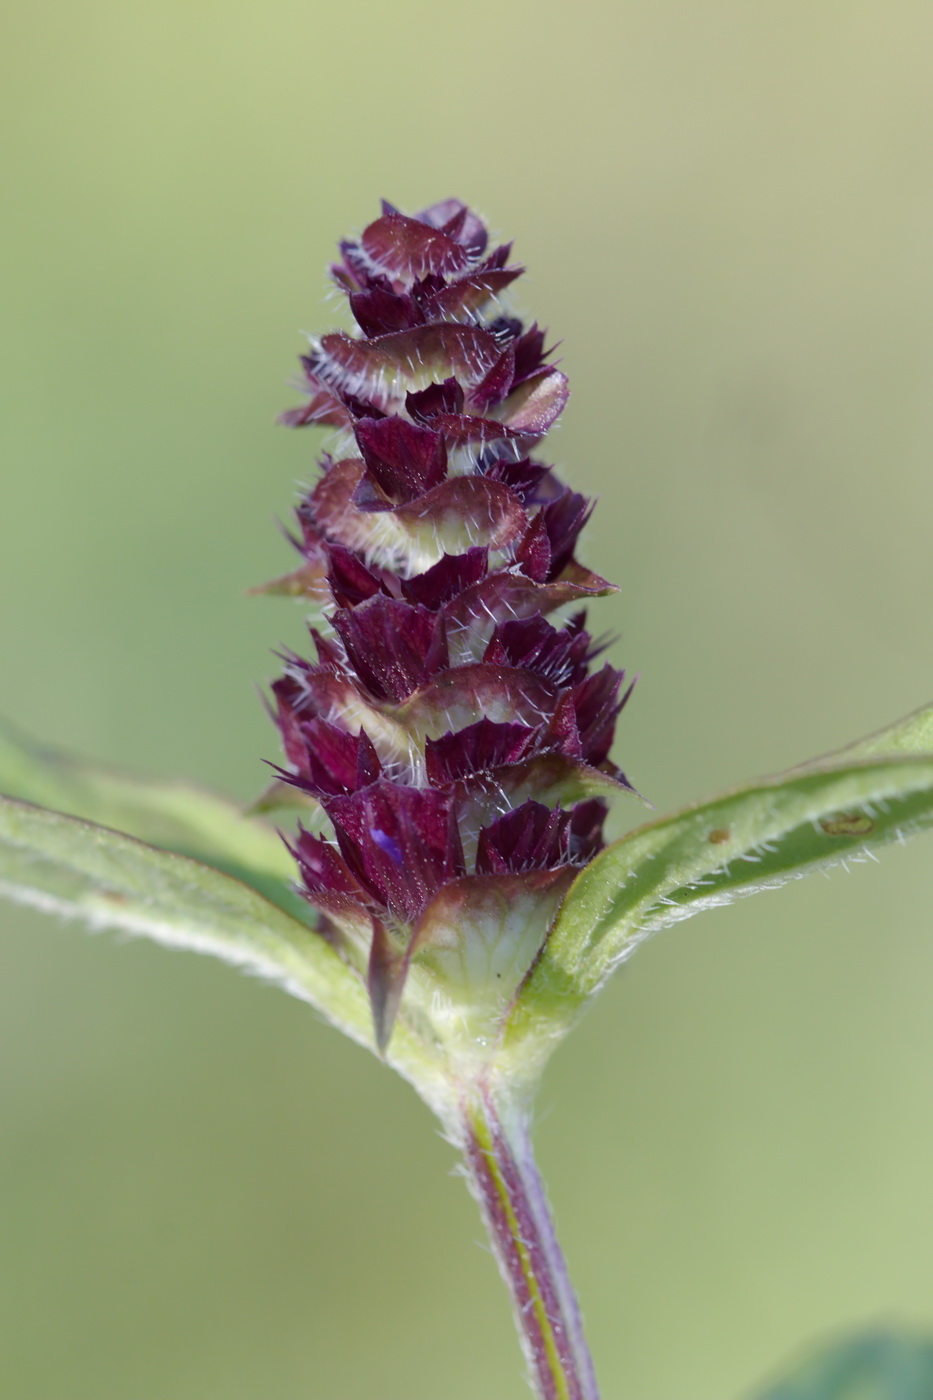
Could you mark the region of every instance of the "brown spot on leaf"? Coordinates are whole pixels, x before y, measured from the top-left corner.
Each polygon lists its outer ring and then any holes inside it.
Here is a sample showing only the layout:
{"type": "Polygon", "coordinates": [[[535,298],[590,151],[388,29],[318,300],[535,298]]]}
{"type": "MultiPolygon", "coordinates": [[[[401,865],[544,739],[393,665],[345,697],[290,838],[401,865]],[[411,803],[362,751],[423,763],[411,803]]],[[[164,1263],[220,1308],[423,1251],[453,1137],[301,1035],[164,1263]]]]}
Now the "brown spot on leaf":
{"type": "Polygon", "coordinates": [[[715,828],[708,833],[708,842],[712,844],[722,844],[729,841],[731,834],[728,828],[715,828]]]}
{"type": "Polygon", "coordinates": [[[820,826],[825,833],[830,836],[848,836],[865,835],[871,832],[875,826],[874,820],[864,813],[856,812],[840,813],[832,817],[820,820],[820,826]]]}

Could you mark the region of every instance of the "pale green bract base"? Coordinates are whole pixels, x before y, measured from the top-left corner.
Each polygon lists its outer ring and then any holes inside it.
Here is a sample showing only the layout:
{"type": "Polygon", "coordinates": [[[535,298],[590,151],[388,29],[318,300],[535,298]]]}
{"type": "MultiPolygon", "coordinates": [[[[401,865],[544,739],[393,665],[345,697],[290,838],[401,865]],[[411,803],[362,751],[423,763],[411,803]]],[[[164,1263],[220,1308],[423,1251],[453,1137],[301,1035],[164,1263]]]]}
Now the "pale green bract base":
{"type": "MultiPolygon", "coordinates": [[[[515,1098],[531,1094],[548,1056],[607,977],[650,934],[699,912],[828,866],[873,860],[875,849],[933,826],[933,706],[928,706],[869,739],[772,778],[757,781],[636,829],[604,850],[575,880],[561,906],[545,946],[502,1015],[497,1035],[490,1036],[490,988],[477,988],[474,1024],[460,988],[457,1033],[452,1035],[449,1014],[434,1026],[431,1013],[450,1004],[440,983],[444,958],[416,960],[386,1058],[446,1120],[452,1085],[490,1070],[515,1098]]],[[[362,976],[312,930],[313,913],[292,887],[293,863],[278,834],[260,818],[244,816],[234,805],[187,784],[146,782],[101,770],[41,749],[5,730],[0,739],[0,843],[0,894],[52,913],[216,956],[276,983],[310,1003],[352,1039],[374,1049],[369,1007],[362,976]]]]}

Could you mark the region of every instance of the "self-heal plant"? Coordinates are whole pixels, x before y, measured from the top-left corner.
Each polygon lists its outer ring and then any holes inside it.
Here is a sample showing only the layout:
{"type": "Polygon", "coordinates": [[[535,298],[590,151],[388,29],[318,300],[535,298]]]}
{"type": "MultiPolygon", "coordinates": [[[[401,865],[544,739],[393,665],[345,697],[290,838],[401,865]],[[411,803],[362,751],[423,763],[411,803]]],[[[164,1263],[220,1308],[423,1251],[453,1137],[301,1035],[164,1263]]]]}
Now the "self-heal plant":
{"type": "Polygon", "coordinates": [[[584,603],[615,589],[575,558],[591,502],[561,482],[540,454],[568,396],[541,329],[512,314],[508,290],[521,273],[508,246],[490,248],[485,225],[458,200],[444,201],[411,218],[388,205],[356,242],[343,243],[332,276],[347,298],[356,328],[325,335],[302,360],[307,402],[284,421],[332,430],[319,480],[298,504],[298,569],[262,590],[304,598],[312,615],[313,656],[288,655],[271,700],[284,751],[275,780],[249,816],[181,785],[146,784],[99,772],[6,737],[0,760],[0,892],[39,907],[217,955],[277,980],[405,1076],[433,1109],[461,1154],[512,1300],[533,1388],[545,1400],[596,1400],[598,1390],[577,1307],[531,1150],[529,1123],[536,1086],[549,1055],[608,976],[648,934],[707,908],[834,863],[859,861],[933,823],[933,706],[839,753],[647,823],[607,847],[602,824],[613,798],[639,799],[610,754],[616,720],[630,692],[587,631],[584,603]],[[265,817],[278,808],[298,816],[285,843],[265,817]]]}

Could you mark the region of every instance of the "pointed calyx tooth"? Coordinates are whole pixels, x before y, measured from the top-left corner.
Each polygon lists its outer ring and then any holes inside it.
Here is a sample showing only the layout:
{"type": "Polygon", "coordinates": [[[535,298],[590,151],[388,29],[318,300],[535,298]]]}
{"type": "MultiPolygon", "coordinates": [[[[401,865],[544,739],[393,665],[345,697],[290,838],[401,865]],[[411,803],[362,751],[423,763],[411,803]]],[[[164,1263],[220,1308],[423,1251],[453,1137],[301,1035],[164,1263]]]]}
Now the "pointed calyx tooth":
{"type": "Polygon", "coordinates": [[[324,820],[323,834],[300,828],[292,846],[305,896],[320,913],[320,931],[367,981],[378,1049],[385,1051],[415,970],[446,997],[477,1000],[505,1014],[532,960],[538,956],[569,882],[602,849],[607,800],[629,784],[608,757],[617,718],[632,688],[620,697],[623,672],[593,664],[602,649],[587,632],[585,612],[554,622],[557,610],[614,591],[614,586],[576,561],[576,549],[593,504],[560,481],[536,453],[567,402],[567,379],[552,363],[544,329],[514,316],[503,301],[523,269],[511,261],[511,245],[490,246],[484,221],[458,199],[445,199],[411,216],[388,203],[357,240],[344,240],[331,275],[348,300],[357,331],[324,334],[301,360],[307,403],[282,415],[289,427],[323,425],[339,433],[342,456],[322,456],[320,478],[298,505],[300,567],[268,588],[305,597],[325,615],[312,658],[287,655],[285,672],[272,688],[284,755],[278,785],[324,820]]]}
{"type": "Polygon", "coordinates": [[[442,616],[422,606],[378,595],[354,608],[342,608],[333,612],[332,621],[343,642],[351,667],[370,695],[379,700],[402,701],[447,666],[448,656],[442,616]]]}
{"type": "Polygon", "coordinates": [[[397,415],[377,419],[370,417],[360,419],[355,426],[356,441],[366,467],[386,495],[396,504],[410,502],[446,478],[447,450],[445,439],[439,431],[412,422],[397,415]]]}
{"type": "Polygon", "coordinates": [[[502,874],[554,868],[569,863],[569,826],[571,813],[549,807],[531,799],[492,822],[481,831],[476,859],[476,873],[502,874]]]}

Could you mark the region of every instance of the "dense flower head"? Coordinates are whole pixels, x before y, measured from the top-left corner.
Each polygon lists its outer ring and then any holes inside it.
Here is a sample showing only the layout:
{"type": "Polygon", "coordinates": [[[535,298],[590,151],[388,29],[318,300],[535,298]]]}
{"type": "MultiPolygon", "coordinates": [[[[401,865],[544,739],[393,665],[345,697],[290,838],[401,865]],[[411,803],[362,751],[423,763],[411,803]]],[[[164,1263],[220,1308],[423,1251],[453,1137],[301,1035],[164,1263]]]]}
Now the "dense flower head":
{"type": "Polygon", "coordinates": [[[487,950],[498,941],[509,944],[513,965],[499,995],[509,998],[540,948],[573,875],[600,850],[608,798],[629,784],[608,758],[616,719],[624,703],[623,673],[601,663],[581,609],[559,622],[554,614],[614,588],[574,556],[591,502],[562,484],[537,453],[568,399],[567,378],[554,366],[544,331],[506,310],[503,296],[521,273],[506,244],[491,249],[484,222],[453,198],[408,217],[389,204],[358,240],[343,242],[331,276],[347,298],[357,329],[323,335],[301,359],[305,405],[282,416],[289,426],[324,425],[336,431],[338,447],[321,459],[321,477],[297,507],[301,568],[269,588],[308,597],[324,616],[324,627],[312,629],[314,657],[291,656],[272,690],[286,758],[280,775],[322,818],[316,833],[301,826],[294,844],[304,894],[320,913],[320,931],[367,977],[378,1043],[384,1048],[411,968],[455,947],[461,966],[471,965],[470,939],[483,941],[488,973],[502,980],[501,959],[487,950]]]}

